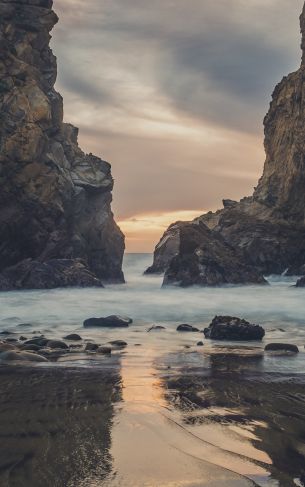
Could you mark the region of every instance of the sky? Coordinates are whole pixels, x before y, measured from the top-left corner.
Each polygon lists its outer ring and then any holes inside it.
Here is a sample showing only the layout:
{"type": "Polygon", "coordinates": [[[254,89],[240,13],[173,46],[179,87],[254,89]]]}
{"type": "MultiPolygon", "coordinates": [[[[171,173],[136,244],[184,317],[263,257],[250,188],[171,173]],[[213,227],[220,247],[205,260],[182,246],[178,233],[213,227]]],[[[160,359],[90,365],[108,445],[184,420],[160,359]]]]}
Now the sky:
{"type": "Polygon", "coordinates": [[[151,252],[169,223],[179,220],[190,220],[207,211],[222,208],[222,198],[238,199],[251,193],[262,171],[264,161],[263,138],[263,119],[268,109],[273,89],[283,76],[297,69],[301,58],[299,24],[303,0],[54,0],[54,9],[61,20],[52,33],[52,47],[58,59],[58,77],[56,87],[64,97],[64,119],[80,128],[79,144],[87,152],[92,152],[111,163],[115,183],[112,206],[116,219],[126,236],[127,252],[151,252]]]}

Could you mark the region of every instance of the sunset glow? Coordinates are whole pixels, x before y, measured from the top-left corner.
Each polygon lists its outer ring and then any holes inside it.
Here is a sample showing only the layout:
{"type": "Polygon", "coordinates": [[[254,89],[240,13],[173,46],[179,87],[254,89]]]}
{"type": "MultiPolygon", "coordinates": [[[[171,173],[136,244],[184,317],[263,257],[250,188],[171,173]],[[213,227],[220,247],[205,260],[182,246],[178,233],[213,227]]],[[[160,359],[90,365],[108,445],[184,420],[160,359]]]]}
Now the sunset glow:
{"type": "Polygon", "coordinates": [[[139,214],[118,222],[119,225],[126,237],[127,249],[126,247],[127,252],[152,252],[153,250],[154,242],[158,241],[168,226],[172,223],[178,221],[190,221],[204,213],[205,213],[205,210],[200,210],[180,211],[161,213],[157,213],[139,214]]]}

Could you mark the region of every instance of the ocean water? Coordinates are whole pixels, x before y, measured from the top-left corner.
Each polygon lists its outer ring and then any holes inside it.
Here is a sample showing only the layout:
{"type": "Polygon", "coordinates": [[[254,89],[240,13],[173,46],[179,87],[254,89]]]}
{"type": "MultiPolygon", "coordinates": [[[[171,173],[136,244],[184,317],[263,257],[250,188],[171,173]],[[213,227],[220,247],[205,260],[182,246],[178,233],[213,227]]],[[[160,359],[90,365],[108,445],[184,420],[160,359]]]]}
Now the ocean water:
{"type": "Polygon", "coordinates": [[[244,286],[209,288],[161,288],[162,276],[144,276],[143,271],[152,263],[152,254],[126,254],[124,261],[124,270],[127,283],[123,285],[112,285],[102,289],[97,288],[83,289],[64,289],[10,292],[0,293],[0,330],[14,330],[19,323],[29,323],[43,331],[49,330],[55,334],[82,328],[82,323],[86,318],[119,314],[133,318],[135,327],[142,327],[153,324],[167,325],[172,330],[178,323],[188,323],[205,327],[217,313],[241,317],[265,326],[267,332],[274,333],[276,338],[284,338],[281,329],[285,330],[285,339],[305,345],[305,307],[304,302],[305,290],[293,287],[297,278],[278,276],[268,277],[270,286],[244,286]]]}

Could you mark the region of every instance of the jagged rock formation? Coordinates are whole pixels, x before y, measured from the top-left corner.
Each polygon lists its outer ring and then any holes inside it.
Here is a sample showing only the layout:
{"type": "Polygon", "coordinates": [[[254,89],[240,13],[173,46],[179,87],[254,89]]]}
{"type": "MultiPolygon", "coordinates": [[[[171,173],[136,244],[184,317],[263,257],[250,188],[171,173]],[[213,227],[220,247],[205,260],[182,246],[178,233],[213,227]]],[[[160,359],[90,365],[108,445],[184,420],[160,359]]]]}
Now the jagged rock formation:
{"type": "MultiPolygon", "coordinates": [[[[300,69],[284,78],[275,89],[269,111],[264,121],[266,159],[263,174],[253,195],[238,202],[227,200],[223,201],[224,208],[214,213],[210,212],[187,224],[195,231],[196,227],[203,224],[224,240],[238,255],[242,254],[242,263],[252,268],[254,275],[253,282],[257,282],[255,272],[261,275],[273,273],[292,272],[301,273],[305,263],[305,78],[305,4],[300,18],[301,24],[303,57],[300,69]]],[[[198,278],[203,285],[208,284],[207,270],[201,263],[204,253],[208,260],[214,245],[213,241],[206,247],[206,238],[195,248],[187,248],[186,239],[192,240],[191,231],[189,237],[184,233],[185,223],[178,222],[169,227],[156,247],[154,255],[154,263],[146,272],[165,272],[164,284],[179,284],[181,273],[188,273],[188,284],[198,284],[198,278]]],[[[229,281],[233,283],[241,270],[239,265],[232,260],[232,272],[219,275],[216,284],[222,284],[229,281]]],[[[249,275],[244,275],[240,282],[249,282],[249,275]]]]}
{"type": "Polygon", "coordinates": [[[111,206],[113,182],[110,165],[91,154],[87,155],[77,146],[78,129],[69,124],[63,123],[63,99],[54,89],[57,72],[56,59],[49,46],[50,32],[58,19],[52,8],[52,0],[0,0],[0,185],[0,274],[0,289],[35,287],[35,279],[28,275],[41,273],[37,287],[50,287],[48,280],[48,268],[55,270],[56,277],[53,285],[101,285],[101,281],[123,282],[122,263],[124,248],[124,237],[114,221],[111,206]]]}

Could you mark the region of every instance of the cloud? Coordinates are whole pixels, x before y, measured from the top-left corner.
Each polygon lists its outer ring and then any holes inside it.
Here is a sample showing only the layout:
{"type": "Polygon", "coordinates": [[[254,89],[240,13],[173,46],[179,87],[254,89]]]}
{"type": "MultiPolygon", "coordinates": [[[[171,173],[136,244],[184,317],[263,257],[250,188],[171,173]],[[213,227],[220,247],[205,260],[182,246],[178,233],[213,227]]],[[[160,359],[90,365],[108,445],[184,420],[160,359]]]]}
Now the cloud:
{"type": "Polygon", "coordinates": [[[201,208],[214,209],[220,206],[222,197],[237,199],[251,193],[262,170],[264,158],[262,122],[275,84],[285,75],[298,67],[300,58],[298,17],[304,0],[216,0],[55,0],[54,5],[60,20],[53,33],[52,45],[58,58],[58,90],[64,95],[65,119],[80,127],[81,146],[111,162],[115,183],[113,207],[118,218],[123,221],[142,213],[164,213],[201,208]]]}

